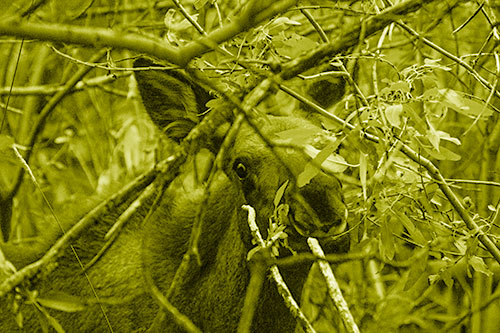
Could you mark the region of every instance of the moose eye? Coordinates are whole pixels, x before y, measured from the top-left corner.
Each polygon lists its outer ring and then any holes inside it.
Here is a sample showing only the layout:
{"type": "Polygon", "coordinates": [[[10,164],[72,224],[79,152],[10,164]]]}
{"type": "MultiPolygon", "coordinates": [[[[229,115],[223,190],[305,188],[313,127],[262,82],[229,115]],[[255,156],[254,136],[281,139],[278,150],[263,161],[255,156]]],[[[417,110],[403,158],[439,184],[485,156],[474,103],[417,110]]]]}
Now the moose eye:
{"type": "Polygon", "coordinates": [[[246,166],[240,161],[236,160],[233,165],[233,169],[239,178],[242,179],[246,178],[248,174],[246,166]]]}

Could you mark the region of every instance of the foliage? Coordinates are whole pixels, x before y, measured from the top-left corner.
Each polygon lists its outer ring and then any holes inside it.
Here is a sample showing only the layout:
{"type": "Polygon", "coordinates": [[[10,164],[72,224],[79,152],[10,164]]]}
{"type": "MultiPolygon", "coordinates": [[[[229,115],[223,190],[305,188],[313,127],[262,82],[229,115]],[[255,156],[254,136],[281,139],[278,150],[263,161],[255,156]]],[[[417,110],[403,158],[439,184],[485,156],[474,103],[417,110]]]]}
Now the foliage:
{"type": "MultiPolygon", "coordinates": [[[[300,113],[322,124],[326,132],[299,131],[276,133],[284,145],[303,146],[312,159],[297,181],[305,185],[322,167],[340,177],[349,211],[351,252],[364,255],[337,265],[335,273],[361,331],[409,331],[468,330],[477,332],[498,331],[498,265],[480,241],[480,233],[496,240],[498,232],[498,159],[499,139],[497,86],[500,69],[498,54],[497,7],[470,1],[435,1],[413,14],[404,15],[371,36],[362,35],[356,45],[319,63],[312,69],[283,83],[276,79],[284,67],[347,34],[349,28],[377,14],[385,1],[312,1],[240,33],[190,62],[188,67],[198,69],[217,82],[219,93],[240,98],[268,78],[310,97],[299,102],[283,89],[268,93],[259,107],[273,113],[300,113]],[[479,229],[471,231],[425,165],[407,157],[403,144],[434,163],[461,201],[479,229]],[[341,102],[328,106],[328,111],[354,127],[315,115],[312,103],[326,103],[345,83],[348,90],[341,102]],[[379,137],[377,142],[366,139],[365,132],[379,137]]],[[[11,238],[28,242],[54,226],[48,200],[58,215],[78,216],[86,209],[88,198],[104,196],[153,166],[154,162],[171,151],[171,142],[163,142],[142,111],[130,70],[134,52],[114,49],[107,53],[106,60],[88,74],[80,85],[65,96],[46,121],[39,116],[57,88],[65,84],[81,65],[75,59],[87,61],[98,49],[55,43],[4,38],[0,50],[2,124],[0,138],[0,193],[2,216],[12,221],[11,238]],[[32,150],[29,166],[36,183],[25,177],[19,190],[15,185],[23,166],[15,149],[26,159],[27,151],[32,150]],[[43,131],[34,129],[42,122],[43,131]],[[36,145],[29,145],[34,134],[36,145]]],[[[199,38],[200,33],[172,2],[144,3],[140,1],[101,1],[49,1],[29,14],[31,19],[49,24],[64,23],[88,28],[111,27],[114,31],[132,33],[180,48],[199,38]]],[[[245,9],[245,2],[187,1],[183,5],[208,34],[245,9]]],[[[309,311],[332,322],[323,293],[315,296],[312,288],[309,311]]],[[[30,6],[30,1],[16,1],[5,11],[14,17],[30,6]]],[[[318,319],[318,330],[329,331],[332,327],[318,319]]],[[[76,39],[73,44],[86,44],[76,39]]]]}

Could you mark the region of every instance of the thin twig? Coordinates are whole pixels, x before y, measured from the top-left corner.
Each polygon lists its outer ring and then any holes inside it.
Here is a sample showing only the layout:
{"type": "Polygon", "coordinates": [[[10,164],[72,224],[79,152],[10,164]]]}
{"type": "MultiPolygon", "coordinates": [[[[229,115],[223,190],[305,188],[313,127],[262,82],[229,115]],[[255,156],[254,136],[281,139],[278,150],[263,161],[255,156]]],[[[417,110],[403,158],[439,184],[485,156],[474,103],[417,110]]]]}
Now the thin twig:
{"type": "Polygon", "coordinates": [[[418,37],[423,43],[437,51],[448,58],[452,60],[464,68],[479,82],[486,88],[491,91],[494,91],[496,96],[500,98],[500,92],[496,91],[495,87],[487,80],[480,75],[475,69],[466,62],[456,56],[450,52],[432,42],[426,38],[422,36],[412,28],[401,21],[397,21],[398,26],[399,26],[412,35],[418,37]]]}
{"type": "MultiPolygon", "coordinates": [[[[65,89],[65,86],[43,85],[37,85],[39,86],[19,87],[13,87],[11,91],[10,88],[6,87],[0,88],[0,96],[5,95],[27,96],[34,95],[53,95],[65,89]]],[[[131,76],[131,72],[118,73],[120,74],[105,75],[84,80],[79,81],[73,88],[70,92],[80,91],[86,88],[93,87],[98,87],[104,84],[112,83],[120,78],[131,76]]]]}
{"type": "MultiPolygon", "coordinates": [[[[181,327],[188,332],[193,333],[201,333],[202,331],[192,322],[190,318],[179,311],[176,307],[172,305],[155,284],[150,274],[145,274],[146,278],[146,284],[151,292],[152,296],[161,307],[166,310],[170,313],[177,324],[181,327]]],[[[161,332],[161,323],[165,320],[165,316],[161,310],[160,310],[148,331],[149,332],[161,332]]]]}
{"type": "Polygon", "coordinates": [[[145,202],[155,195],[157,188],[157,184],[153,181],[139,196],[118,218],[111,228],[110,228],[103,239],[107,241],[100,249],[96,255],[84,266],[84,271],[88,271],[104,254],[111,246],[118,237],[120,232],[133,214],[141,207],[145,204],[145,202]]]}
{"type": "MultiPolygon", "coordinates": [[[[270,270],[272,279],[276,284],[278,291],[292,314],[298,321],[306,332],[311,333],[316,332],[296,302],[281,275],[277,266],[275,265],[271,265],[270,270]]],[[[248,224],[253,238],[258,246],[265,248],[269,245],[264,240],[259,230],[259,228],[255,220],[256,214],[254,208],[248,205],[243,205],[242,208],[248,212],[248,224]]]]}
{"type": "Polygon", "coordinates": [[[205,36],[208,34],[204,31],[204,30],[198,23],[197,21],[193,19],[193,18],[187,11],[180,3],[179,0],[172,0],[172,1],[182,14],[199,33],[205,36]]]}

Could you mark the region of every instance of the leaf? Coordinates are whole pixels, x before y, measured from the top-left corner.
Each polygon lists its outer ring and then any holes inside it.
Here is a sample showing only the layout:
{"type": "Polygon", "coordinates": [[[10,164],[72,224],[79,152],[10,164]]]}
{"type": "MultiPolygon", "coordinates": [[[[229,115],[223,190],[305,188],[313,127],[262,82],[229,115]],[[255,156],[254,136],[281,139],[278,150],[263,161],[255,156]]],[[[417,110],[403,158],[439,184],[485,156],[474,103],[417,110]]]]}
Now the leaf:
{"type": "Polygon", "coordinates": [[[76,312],[85,310],[86,308],[85,304],[80,297],[65,293],[61,292],[51,293],[48,297],[38,297],[36,300],[42,305],[46,307],[66,312],[76,312]]]}
{"type": "Polygon", "coordinates": [[[476,272],[480,272],[488,276],[494,275],[493,274],[485,263],[483,259],[475,255],[474,255],[469,259],[469,263],[473,268],[476,272]]]}
{"type": "Polygon", "coordinates": [[[47,313],[45,313],[45,315],[50,325],[54,328],[56,332],[60,333],[64,333],[65,331],[61,324],[55,318],[51,316],[47,313]]]}
{"type": "Polygon", "coordinates": [[[487,117],[492,115],[493,111],[486,103],[482,102],[478,102],[474,100],[468,98],[464,98],[463,101],[464,103],[467,107],[467,114],[473,116],[478,116],[476,117],[482,116],[487,117]]]}
{"type": "Polygon", "coordinates": [[[452,137],[449,133],[435,129],[429,121],[428,123],[428,128],[429,126],[427,137],[436,150],[439,151],[439,145],[441,140],[443,140],[451,142],[457,145],[461,145],[461,141],[457,138],[452,137]]]}
{"type": "Polygon", "coordinates": [[[284,184],[277,190],[274,200],[274,207],[278,207],[279,203],[280,203],[283,196],[285,192],[287,186],[289,182],[289,180],[286,180],[284,184]]]}
{"type": "Polygon", "coordinates": [[[321,151],[317,149],[310,145],[305,145],[304,149],[306,154],[311,157],[313,162],[317,165],[321,165],[321,167],[326,169],[332,172],[342,172],[346,169],[348,165],[344,158],[341,156],[333,153],[338,147],[340,141],[330,141],[321,151]]]}
{"type": "Polygon", "coordinates": [[[439,149],[440,139],[439,135],[431,123],[428,120],[428,128],[426,137],[434,148],[436,150],[439,152],[439,149]]]}
{"type": "Polygon", "coordinates": [[[394,240],[387,216],[386,215],[382,222],[381,228],[379,247],[380,254],[384,257],[390,260],[394,259],[395,251],[395,247],[394,240]]]}
{"type": "Polygon", "coordinates": [[[408,93],[411,91],[411,87],[409,83],[405,81],[396,81],[390,85],[390,90],[393,91],[401,91],[407,93],[408,93]]]}
{"type": "Polygon", "coordinates": [[[367,181],[366,183],[367,177],[367,154],[363,153],[360,153],[360,168],[359,173],[361,185],[362,185],[363,195],[364,200],[368,199],[367,198],[367,181]]]}
{"type": "Polygon", "coordinates": [[[417,131],[421,133],[425,133],[427,129],[427,125],[426,123],[415,111],[412,105],[412,103],[409,103],[404,105],[404,111],[407,116],[411,121],[413,123],[414,127],[417,131]]]}
{"type": "Polygon", "coordinates": [[[39,320],[39,322],[43,332],[48,332],[49,328],[47,324],[50,324],[54,330],[58,333],[64,333],[65,331],[61,324],[55,318],[51,316],[45,308],[41,307],[36,307],[40,310],[36,312],[39,320]]]}
{"type": "Polygon", "coordinates": [[[320,172],[320,168],[316,167],[313,163],[309,162],[305,165],[305,166],[303,171],[297,176],[297,186],[300,188],[308,184],[312,178],[313,178],[320,172]]]}
{"type": "Polygon", "coordinates": [[[197,11],[199,10],[207,4],[209,0],[197,0],[194,2],[194,6],[197,11]]]}
{"type": "MultiPolygon", "coordinates": [[[[441,136],[443,132],[439,131],[435,131],[432,133],[429,131],[425,137],[421,136],[415,137],[416,140],[412,140],[421,147],[428,154],[435,159],[442,160],[457,161],[461,159],[461,156],[455,153],[447,148],[440,145],[438,150],[434,147],[438,144],[436,142],[441,140],[441,136]],[[426,144],[425,141],[429,141],[432,145],[426,144]]],[[[453,138],[446,140],[449,141],[455,140],[453,138]]]]}
{"type": "Polygon", "coordinates": [[[301,25],[301,23],[297,21],[292,20],[286,17],[279,17],[273,21],[265,27],[268,34],[270,35],[274,35],[279,33],[284,30],[288,29],[291,26],[296,26],[301,25]]]}
{"type": "Polygon", "coordinates": [[[461,145],[461,141],[457,138],[451,137],[452,136],[448,133],[443,131],[438,130],[437,132],[441,140],[443,140],[451,142],[457,145],[461,145]]]}
{"type": "Polygon", "coordinates": [[[434,89],[423,94],[424,97],[429,97],[458,112],[467,116],[478,117],[487,117],[493,115],[493,110],[484,102],[480,103],[470,99],[465,93],[457,91],[450,89],[434,89]]]}
{"type": "Polygon", "coordinates": [[[275,133],[279,139],[285,141],[282,143],[290,143],[288,144],[303,146],[304,142],[308,142],[311,138],[318,133],[323,131],[319,128],[298,127],[296,128],[275,133]]]}
{"type": "Polygon", "coordinates": [[[451,68],[440,64],[438,63],[442,60],[440,59],[435,59],[425,58],[424,61],[424,65],[427,67],[439,69],[446,71],[451,71],[451,68]]]}
{"type": "Polygon", "coordinates": [[[273,39],[276,50],[280,55],[293,58],[298,56],[304,52],[309,51],[317,46],[317,42],[314,41],[306,37],[304,37],[294,33],[289,37],[281,36],[273,39]]]}
{"type": "Polygon", "coordinates": [[[410,268],[408,273],[408,277],[403,290],[407,291],[417,282],[426,271],[427,265],[427,249],[424,248],[417,251],[414,256],[416,259],[412,264],[410,268]]]}
{"type": "Polygon", "coordinates": [[[431,157],[439,160],[458,161],[461,159],[461,156],[444,147],[440,147],[440,151],[439,152],[432,149],[427,149],[425,146],[424,148],[426,151],[431,157]]]}
{"type": "Polygon", "coordinates": [[[403,107],[400,103],[395,105],[390,105],[386,107],[385,111],[385,115],[387,119],[392,126],[400,128],[401,124],[401,115],[403,111],[403,107]]]}
{"type": "Polygon", "coordinates": [[[343,172],[347,167],[346,161],[339,155],[331,155],[337,148],[340,143],[339,139],[334,141],[331,141],[320,151],[310,145],[306,145],[305,150],[306,154],[314,158],[305,165],[304,169],[297,177],[297,186],[302,187],[309,183],[311,179],[317,175],[320,171],[317,165],[321,165],[321,167],[331,172],[343,172]]]}
{"type": "Polygon", "coordinates": [[[425,245],[427,242],[425,238],[421,232],[414,224],[412,220],[406,215],[402,212],[395,212],[396,216],[406,229],[412,239],[413,240],[420,245],[425,245]]]}

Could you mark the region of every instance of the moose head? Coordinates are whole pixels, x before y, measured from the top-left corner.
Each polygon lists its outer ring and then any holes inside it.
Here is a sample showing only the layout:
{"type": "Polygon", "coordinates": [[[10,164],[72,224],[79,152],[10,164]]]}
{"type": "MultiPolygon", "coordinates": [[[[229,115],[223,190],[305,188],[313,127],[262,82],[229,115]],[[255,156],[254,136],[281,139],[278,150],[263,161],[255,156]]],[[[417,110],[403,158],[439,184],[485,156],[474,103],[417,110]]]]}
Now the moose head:
{"type": "MultiPolygon", "coordinates": [[[[316,134],[319,130],[317,126],[299,117],[263,115],[251,125],[246,122],[241,126],[233,143],[225,154],[224,162],[209,188],[210,195],[205,203],[195,188],[185,188],[182,196],[171,197],[166,195],[159,207],[176,207],[168,209],[158,209],[151,219],[151,229],[156,230],[145,237],[146,251],[146,261],[150,267],[154,280],[161,286],[168,287],[187,247],[187,238],[198,208],[205,204],[206,211],[202,223],[202,236],[200,240],[200,254],[202,266],[193,279],[188,282],[174,303],[204,329],[210,331],[235,330],[242,305],[243,297],[249,274],[246,265],[247,252],[255,245],[252,241],[245,211],[240,206],[247,204],[255,208],[257,225],[266,238],[270,217],[276,214],[278,205],[285,205],[287,209],[286,217],[288,240],[299,248],[304,242],[303,234],[332,236],[344,231],[346,210],[342,199],[340,182],[335,178],[320,171],[307,185],[299,187],[296,181],[308,161],[303,152],[285,145],[281,134],[298,129],[316,134]],[[284,189],[282,197],[276,202],[277,191],[284,189]],[[184,230],[182,238],[177,237],[179,230],[184,230]],[[158,253],[167,254],[160,257],[158,253]]],[[[136,71],[136,76],[143,101],[147,111],[160,129],[175,140],[188,133],[200,120],[201,115],[206,111],[205,103],[210,99],[208,93],[193,80],[174,70],[166,71],[136,71]]],[[[277,292],[271,286],[266,285],[254,326],[256,330],[263,329],[267,331],[288,331],[294,323],[277,292]]],[[[302,266],[285,272],[285,278],[298,298],[307,269],[302,266]]],[[[213,154],[217,153],[223,140],[215,134],[206,144],[213,154]]],[[[141,59],[134,64],[141,67],[152,66],[149,61],[141,59]]],[[[230,107],[221,102],[222,107],[230,107]]]]}

